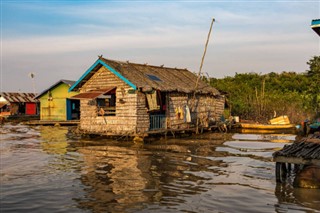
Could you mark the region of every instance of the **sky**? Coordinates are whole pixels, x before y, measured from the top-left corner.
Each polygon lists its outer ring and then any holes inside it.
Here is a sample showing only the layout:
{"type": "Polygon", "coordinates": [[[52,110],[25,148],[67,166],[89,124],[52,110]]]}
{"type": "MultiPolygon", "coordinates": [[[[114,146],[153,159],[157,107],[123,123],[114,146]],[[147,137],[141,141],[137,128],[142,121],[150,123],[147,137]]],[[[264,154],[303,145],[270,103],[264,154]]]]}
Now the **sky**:
{"type": "Polygon", "coordinates": [[[48,88],[61,79],[76,80],[97,60],[99,55],[109,59],[154,65],[163,65],[169,67],[186,68],[193,72],[198,73],[212,18],[215,18],[202,70],[203,75],[216,78],[222,78],[240,73],[254,73],[264,74],[272,72],[280,73],[284,71],[305,72],[309,68],[307,63],[314,55],[320,55],[320,38],[310,27],[312,19],[320,19],[320,0],[275,0],[269,1],[255,0],[223,0],[176,1],[172,0],[144,1],[103,1],[94,0],[90,1],[54,0],[1,0],[1,60],[0,91],[5,92],[40,92],[48,88]],[[30,73],[34,73],[34,78],[30,78],[30,73]]]}

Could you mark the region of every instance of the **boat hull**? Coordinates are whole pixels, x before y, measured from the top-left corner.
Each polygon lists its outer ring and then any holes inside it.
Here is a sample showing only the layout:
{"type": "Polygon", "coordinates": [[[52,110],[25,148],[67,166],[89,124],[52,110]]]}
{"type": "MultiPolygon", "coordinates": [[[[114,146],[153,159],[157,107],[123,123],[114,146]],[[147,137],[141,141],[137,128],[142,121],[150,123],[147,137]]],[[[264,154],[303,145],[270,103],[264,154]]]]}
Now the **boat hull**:
{"type": "Polygon", "coordinates": [[[294,129],[295,127],[295,125],[293,124],[263,124],[247,123],[241,123],[240,126],[241,128],[248,129],[254,129],[265,130],[269,130],[286,129],[294,129]]]}

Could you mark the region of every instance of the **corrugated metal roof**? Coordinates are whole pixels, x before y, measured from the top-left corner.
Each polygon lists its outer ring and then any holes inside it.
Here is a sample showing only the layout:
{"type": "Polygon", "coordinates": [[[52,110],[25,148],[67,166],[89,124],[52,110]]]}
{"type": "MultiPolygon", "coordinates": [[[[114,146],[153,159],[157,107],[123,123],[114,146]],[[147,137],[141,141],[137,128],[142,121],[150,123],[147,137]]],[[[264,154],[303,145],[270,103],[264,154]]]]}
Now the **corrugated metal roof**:
{"type": "Polygon", "coordinates": [[[38,102],[35,99],[36,94],[32,93],[21,93],[5,92],[1,92],[0,95],[0,97],[2,97],[6,100],[11,103],[16,102],[24,103],[27,102],[38,102]]]}
{"type": "Polygon", "coordinates": [[[60,84],[63,83],[69,86],[70,88],[75,82],[76,81],[67,80],[61,79],[63,80],[60,80],[45,90],[40,93],[40,94],[35,97],[37,99],[44,95],[45,93],[46,95],[48,91],[51,90],[60,84]]]}
{"type": "Polygon", "coordinates": [[[2,107],[7,105],[9,103],[5,102],[0,102],[0,108],[2,108],[2,107]]]}
{"type": "Polygon", "coordinates": [[[285,145],[282,149],[273,153],[273,158],[280,157],[287,157],[302,158],[310,160],[311,159],[316,159],[320,160],[320,135],[318,134],[314,134],[312,135],[295,142],[294,143],[285,145]]]}
{"type": "Polygon", "coordinates": [[[111,91],[117,87],[108,87],[108,88],[96,90],[91,91],[82,93],[71,97],[70,99],[94,99],[101,95],[111,91]]]}

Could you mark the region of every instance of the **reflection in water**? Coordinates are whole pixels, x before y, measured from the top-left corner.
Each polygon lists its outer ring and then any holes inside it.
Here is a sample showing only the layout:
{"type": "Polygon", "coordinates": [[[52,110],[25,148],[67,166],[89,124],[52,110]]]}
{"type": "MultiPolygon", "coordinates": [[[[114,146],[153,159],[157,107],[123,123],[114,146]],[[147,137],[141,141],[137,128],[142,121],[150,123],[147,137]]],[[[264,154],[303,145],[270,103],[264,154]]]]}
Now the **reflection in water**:
{"type": "Polygon", "coordinates": [[[290,208],[290,209],[294,210],[298,210],[311,212],[315,212],[315,210],[316,210],[320,211],[320,190],[318,189],[314,189],[294,188],[292,185],[292,181],[289,180],[288,182],[284,183],[277,183],[275,190],[275,194],[277,198],[279,203],[276,207],[277,212],[282,212],[289,207],[286,206],[291,203],[290,208]]]}
{"type": "Polygon", "coordinates": [[[47,152],[49,154],[58,154],[62,155],[67,153],[67,148],[68,144],[67,140],[66,135],[69,131],[65,128],[61,127],[43,126],[40,126],[40,136],[41,140],[40,144],[41,144],[43,150],[47,152]]]}
{"type": "Polygon", "coordinates": [[[274,176],[274,162],[272,162],[272,153],[294,139],[294,135],[274,135],[234,134],[232,139],[228,141],[211,139],[187,139],[171,140],[138,145],[130,142],[120,142],[109,140],[95,140],[71,138],[68,133],[68,128],[62,127],[41,127],[31,128],[26,126],[6,124],[0,131],[1,135],[0,157],[1,163],[1,211],[6,212],[117,212],[275,212],[286,212],[292,210],[296,212],[320,212],[319,190],[294,189],[290,182],[283,184],[276,184],[274,176]],[[270,142],[278,139],[286,141],[279,143],[270,142]]]}
{"type": "Polygon", "coordinates": [[[82,183],[90,187],[90,189],[85,200],[79,200],[80,206],[83,208],[91,208],[96,212],[104,211],[108,212],[114,210],[119,211],[123,211],[128,208],[138,208],[140,204],[149,202],[149,198],[155,195],[156,191],[152,192],[153,191],[146,192],[153,184],[149,182],[151,179],[149,176],[148,172],[150,168],[150,161],[146,155],[140,155],[138,151],[125,147],[121,147],[110,145],[108,146],[100,146],[80,147],[77,151],[83,155],[84,163],[81,176],[82,183]]]}

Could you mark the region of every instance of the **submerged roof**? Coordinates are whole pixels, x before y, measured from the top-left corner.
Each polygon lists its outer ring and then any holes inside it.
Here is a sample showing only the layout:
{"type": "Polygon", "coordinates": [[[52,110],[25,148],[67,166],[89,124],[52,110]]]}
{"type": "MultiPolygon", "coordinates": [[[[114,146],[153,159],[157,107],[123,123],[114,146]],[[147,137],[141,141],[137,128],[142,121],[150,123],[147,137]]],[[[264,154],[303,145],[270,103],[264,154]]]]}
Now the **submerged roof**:
{"type": "Polygon", "coordinates": [[[70,87],[76,82],[71,80],[67,80],[61,79],[63,80],[60,80],[45,90],[40,93],[40,94],[35,97],[35,98],[39,98],[45,94],[50,90],[51,90],[56,87],[62,83],[63,83],[69,86],[70,87]]]}
{"type": "Polygon", "coordinates": [[[0,97],[2,97],[7,101],[11,103],[16,102],[24,103],[29,102],[38,102],[35,99],[36,94],[34,93],[23,93],[5,92],[1,92],[0,95],[0,97]]]}
{"type": "Polygon", "coordinates": [[[291,157],[298,158],[311,159],[315,159],[320,160],[320,136],[319,134],[315,134],[310,136],[299,141],[289,145],[285,145],[282,149],[273,153],[273,157],[291,157]]]}
{"type": "MultiPolygon", "coordinates": [[[[161,66],[154,66],[145,64],[141,64],[111,60],[100,57],[80,78],[70,89],[69,91],[75,91],[82,87],[85,82],[96,72],[103,66],[117,76],[134,89],[144,88],[147,87],[151,87],[154,89],[164,91],[175,91],[179,92],[190,93],[194,92],[196,84],[197,79],[197,75],[191,72],[186,69],[172,68],[161,66]]],[[[207,94],[220,95],[219,91],[203,82],[204,81],[199,80],[196,92],[198,93],[207,94]]]]}
{"type": "Polygon", "coordinates": [[[311,24],[311,28],[320,36],[320,19],[314,19],[316,20],[312,20],[311,24]]]}

